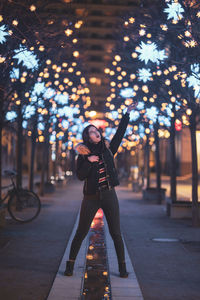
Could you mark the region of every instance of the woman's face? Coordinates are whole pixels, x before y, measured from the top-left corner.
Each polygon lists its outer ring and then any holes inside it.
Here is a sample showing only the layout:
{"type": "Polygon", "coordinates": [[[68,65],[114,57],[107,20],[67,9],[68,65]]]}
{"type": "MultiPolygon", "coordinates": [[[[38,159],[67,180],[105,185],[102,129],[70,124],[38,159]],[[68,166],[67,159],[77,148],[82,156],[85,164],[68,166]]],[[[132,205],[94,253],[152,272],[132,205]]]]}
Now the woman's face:
{"type": "Polygon", "coordinates": [[[88,131],[89,137],[91,141],[92,142],[96,144],[100,142],[101,140],[101,135],[97,128],[96,128],[92,126],[91,126],[88,131]]]}

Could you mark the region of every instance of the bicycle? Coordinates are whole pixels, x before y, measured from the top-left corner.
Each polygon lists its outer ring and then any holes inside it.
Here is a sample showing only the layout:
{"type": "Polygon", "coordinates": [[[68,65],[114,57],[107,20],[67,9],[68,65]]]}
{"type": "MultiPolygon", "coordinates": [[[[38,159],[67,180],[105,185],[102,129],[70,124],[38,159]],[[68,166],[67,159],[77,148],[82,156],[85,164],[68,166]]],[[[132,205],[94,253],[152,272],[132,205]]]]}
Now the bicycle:
{"type": "Polygon", "coordinates": [[[4,206],[7,207],[9,213],[12,218],[18,222],[23,223],[31,222],[33,220],[39,215],[41,208],[41,203],[40,199],[37,194],[31,191],[21,188],[17,188],[13,178],[18,174],[14,171],[6,170],[4,172],[5,175],[10,177],[11,183],[10,185],[1,188],[4,189],[8,188],[13,187],[7,191],[5,196],[2,198],[0,198],[0,206],[4,206]],[[2,203],[6,201],[6,205],[2,203]]]}

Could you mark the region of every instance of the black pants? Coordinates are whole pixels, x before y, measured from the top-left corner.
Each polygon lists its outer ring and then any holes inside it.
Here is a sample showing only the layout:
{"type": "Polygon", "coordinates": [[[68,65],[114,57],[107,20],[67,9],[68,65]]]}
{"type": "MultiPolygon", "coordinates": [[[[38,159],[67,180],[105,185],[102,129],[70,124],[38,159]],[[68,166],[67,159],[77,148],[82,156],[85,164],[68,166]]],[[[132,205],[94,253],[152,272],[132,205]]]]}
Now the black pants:
{"type": "Polygon", "coordinates": [[[114,242],[115,247],[117,255],[118,261],[120,263],[125,261],[124,250],[124,246],[123,241],[121,236],[120,225],[119,208],[118,199],[115,190],[111,189],[112,190],[104,190],[99,192],[95,195],[85,195],[82,202],[80,214],[79,224],[76,233],[72,242],[70,252],[69,259],[75,260],[81,246],[83,240],[87,234],[90,228],[93,219],[98,209],[102,208],[108,224],[110,234],[114,242]]]}

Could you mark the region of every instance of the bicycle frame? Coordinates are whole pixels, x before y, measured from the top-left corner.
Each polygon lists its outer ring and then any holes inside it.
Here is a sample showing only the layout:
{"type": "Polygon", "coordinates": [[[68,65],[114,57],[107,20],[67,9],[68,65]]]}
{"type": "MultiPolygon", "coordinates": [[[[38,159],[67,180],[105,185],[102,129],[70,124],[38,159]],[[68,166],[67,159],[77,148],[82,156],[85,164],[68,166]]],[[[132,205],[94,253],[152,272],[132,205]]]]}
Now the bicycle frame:
{"type": "Polygon", "coordinates": [[[11,184],[2,188],[7,189],[4,197],[0,198],[0,204],[3,207],[2,203],[6,201],[7,202],[3,205],[7,208],[8,212],[13,219],[18,222],[22,223],[26,223],[31,221],[35,219],[38,215],[40,211],[41,207],[41,203],[39,197],[32,191],[22,188],[23,187],[18,188],[15,183],[14,178],[16,176],[16,172],[7,170],[3,172],[10,177],[11,183],[11,184]]]}
{"type": "Polygon", "coordinates": [[[13,176],[9,176],[11,181],[11,184],[7,186],[3,186],[2,189],[7,189],[5,188],[13,187],[7,191],[4,197],[0,197],[0,205],[4,202],[5,202],[7,198],[9,199],[10,194],[14,192],[12,191],[16,191],[16,186],[12,177],[13,176]]]}

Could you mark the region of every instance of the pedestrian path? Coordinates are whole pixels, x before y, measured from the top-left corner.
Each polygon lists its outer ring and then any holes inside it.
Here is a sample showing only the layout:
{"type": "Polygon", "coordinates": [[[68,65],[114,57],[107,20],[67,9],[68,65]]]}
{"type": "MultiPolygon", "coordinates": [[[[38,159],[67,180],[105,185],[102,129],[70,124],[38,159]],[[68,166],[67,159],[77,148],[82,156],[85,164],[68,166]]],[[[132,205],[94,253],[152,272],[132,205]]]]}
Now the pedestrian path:
{"type": "MultiPolygon", "coordinates": [[[[58,300],[71,299],[69,300],[88,299],[82,297],[81,294],[83,287],[85,272],[86,257],[88,245],[88,235],[85,239],[82,244],[81,248],[77,257],[74,269],[74,275],[71,277],[67,277],[63,276],[65,268],[66,261],[68,258],[71,242],[75,233],[77,227],[78,221],[78,217],[77,219],[63,257],[48,297],[47,300],[58,300]]],[[[110,276],[111,292],[111,298],[105,298],[103,299],[122,300],[143,300],[143,298],[140,287],[127,250],[126,245],[125,246],[125,252],[127,265],[127,269],[129,273],[129,278],[120,278],[119,276],[117,259],[115,251],[113,242],[109,233],[107,222],[104,217],[104,229],[107,249],[108,263],[109,272],[110,276]]]]}

